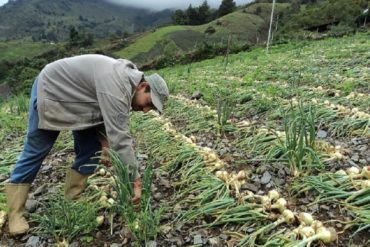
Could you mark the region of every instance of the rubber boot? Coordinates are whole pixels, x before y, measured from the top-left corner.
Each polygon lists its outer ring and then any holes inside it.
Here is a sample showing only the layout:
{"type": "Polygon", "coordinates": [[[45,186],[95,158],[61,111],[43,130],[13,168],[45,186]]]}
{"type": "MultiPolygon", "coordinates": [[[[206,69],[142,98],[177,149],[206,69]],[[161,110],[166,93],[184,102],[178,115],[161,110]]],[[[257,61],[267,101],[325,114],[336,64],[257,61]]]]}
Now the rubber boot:
{"type": "Polygon", "coordinates": [[[28,193],[30,188],[30,184],[19,184],[9,183],[5,185],[5,191],[6,195],[7,205],[9,212],[8,216],[9,218],[9,231],[10,235],[19,235],[27,233],[29,229],[29,225],[24,216],[25,206],[28,197],[28,193]]]}
{"type": "Polygon", "coordinates": [[[83,192],[87,185],[87,180],[89,175],[85,175],[80,173],[73,169],[69,169],[67,172],[66,176],[65,185],[65,197],[68,199],[72,200],[78,198],[81,193],[83,192]]]}

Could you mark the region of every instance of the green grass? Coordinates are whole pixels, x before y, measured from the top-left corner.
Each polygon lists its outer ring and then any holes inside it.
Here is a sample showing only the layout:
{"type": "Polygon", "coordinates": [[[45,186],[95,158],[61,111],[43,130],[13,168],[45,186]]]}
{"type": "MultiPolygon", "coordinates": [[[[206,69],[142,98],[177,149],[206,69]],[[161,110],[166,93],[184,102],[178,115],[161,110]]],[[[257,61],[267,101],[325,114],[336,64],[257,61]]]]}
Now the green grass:
{"type": "Polygon", "coordinates": [[[30,58],[38,55],[49,50],[53,49],[54,45],[53,45],[46,43],[35,42],[27,41],[1,41],[0,44],[0,61],[5,60],[18,60],[22,58],[30,58]]]}
{"type": "Polygon", "coordinates": [[[173,32],[187,30],[187,26],[170,26],[166,27],[160,28],[153,32],[147,33],[145,34],[137,40],[131,45],[126,48],[115,53],[115,55],[129,59],[131,59],[137,55],[141,53],[148,52],[154,47],[156,43],[164,39],[169,34],[173,32]]]}

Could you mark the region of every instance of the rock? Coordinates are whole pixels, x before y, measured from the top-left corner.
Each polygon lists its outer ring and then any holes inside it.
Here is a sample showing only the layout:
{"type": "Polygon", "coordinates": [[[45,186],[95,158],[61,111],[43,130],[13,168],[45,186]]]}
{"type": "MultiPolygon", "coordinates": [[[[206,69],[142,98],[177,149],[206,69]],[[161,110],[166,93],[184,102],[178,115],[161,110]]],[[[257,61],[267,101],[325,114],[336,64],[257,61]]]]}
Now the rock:
{"type": "Polygon", "coordinates": [[[31,213],[35,212],[36,209],[38,205],[38,201],[31,199],[30,199],[26,201],[25,208],[29,213],[31,213]]]}
{"type": "Polygon", "coordinates": [[[42,165],[41,171],[44,172],[49,172],[47,171],[51,170],[52,166],[50,165],[44,165],[43,167],[42,165]]]}
{"type": "Polygon", "coordinates": [[[69,243],[69,247],[79,247],[79,243],[75,241],[76,242],[74,242],[70,244],[69,243]]]}
{"type": "Polygon", "coordinates": [[[255,193],[260,189],[255,185],[250,183],[246,183],[242,185],[242,189],[248,190],[253,192],[255,193]]]}
{"type": "Polygon", "coordinates": [[[266,184],[270,182],[271,178],[272,178],[270,173],[267,171],[266,170],[263,174],[262,178],[261,179],[261,184],[266,184]]]}
{"type": "Polygon", "coordinates": [[[25,247],[36,247],[40,246],[41,242],[40,244],[40,237],[36,236],[31,236],[30,238],[29,236],[27,243],[26,242],[25,247]]]}
{"type": "Polygon", "coordinates": [[[256,229],[252,227],[249,227],[246,229],[246,233],[253,233],[255,230],[256,229]]]}
{"type": "Polygon", "coordinates": [[[156,241],[149,241],[146,245],[146,247],[156,247],[157,245],[156,241]]]}
{"type": "Polygon", "coordinates": [[[210,238],[209,237],[208,242],[211,247],[217,247],[221,246],[220,239],[217,237],[212,237],[214,238],[210,238]]]}
{"type": "Polygon", "coordinates": [[[162,193],[160,192],[158,192],[153,195],[154,199],[158,200],[162,199],[162,193]]]}
{"type": "Polygon", "coordinates": [[[194,236],[193,240],[193,244],[196,245],[203,244],[203,240],[201,235],[199,234],[198,234],[194,236]]]}
{"type": "Polygon", "coordinates": [[[103,233],[99,231],[100,232],[97,232],[95,236],[97,240],[98,239],[101,239],[103,237],[103,233]]]}
{"type": "Polygon", "coordinates": [[[351,158],[354,162],[358,162],[359,160],[359,155],[357,153],[353,155],[352,154],[351,158]]]}
{"type": "Polygon", "coordinates": [[[148,159],[148,155],[144,154],[138,154],[137,156],[138,160],[147,160],[148,159]]]}
{"type": "Polygon", "coordinates": [[[47,192],[47,186],[48,185],[45,184],[41,185],[41,186],[37,188],[33,194],[35,196],[39,196],[47,192]]]}
{"type": "Polygon", "coordinates": [[[318,130],[317,135],[318,138],[326,138],[327,136],[327,132],[323,130],[318,130]]]}
{"type": "Polygon", "coordinates": [[[192,94],[191,99],[193,100],[196,99],[194,100],[198,100],[204,95],[198,90],[196,91],[192,94]]]}
{"type": "Polygon", "coordinates": [[[223,240],[227,240],[228,238],[229,237],[225,234],[220,234],[219,237],[223,240]]]}
{"type": "Polygon", "coordinates": [[[111,247],[122,247],[122,244],[114,243],[109,246],[111,247]]]}
{"type": "Polygon", "coordinates": [[[366,159],[361,159],[359,160],[360,164],[364,165],[368,164],[367,163],[366,159]]]}

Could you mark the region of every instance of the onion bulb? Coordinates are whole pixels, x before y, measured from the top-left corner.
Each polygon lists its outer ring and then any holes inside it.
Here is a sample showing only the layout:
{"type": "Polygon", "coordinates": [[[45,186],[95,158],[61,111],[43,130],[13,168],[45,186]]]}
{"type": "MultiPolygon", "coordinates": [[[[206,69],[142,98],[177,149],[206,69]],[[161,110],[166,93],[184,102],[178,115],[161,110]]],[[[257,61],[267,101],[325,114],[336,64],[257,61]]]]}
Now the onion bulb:
{"type": "Polygon", "coordinates": [[[240,170],[242,171],[239,171],[237,175],[236,174],[236,178],[239,180],[242,180],[246,178],[246,174],[244,170],[240,170]]]}
{"type": "Polygon", "coordinates": [[[370,166],[366,166],[365,168],[364,166],[361,172],[361,175],[366,178],[370,179],[370,166]]]}
{"type": "Polygon", "coordinates": [[[311,237],[315,235],[315,233],[314,229],[310,226],[304,226],[306,227],[302,227],[299,231],[299,233],[302,237],[303,238],[307,238],[311,237]]]}
{"type": "Polygon", "coordinates": [[[354,175],[360,174],[360,171],[357,167],[353,166],[349,168],[346,170],[346,171],[349,176],[354,175]]]}
{"type": "Polygon", "coordinates": [[[370,188],[370,180],[365,180],[361,182],[361,188],[364,189],[370,188]]]}
{"type": "Polygon", "coordinates": [[[271,203],[271,201],[269,197],[267,196],[261,196],[260,198],[261,202],[264,207],[270,207],[271,203]]]}
{"type": "Polygon", "coordinates": [[[282,214],[284,219],[286,223],[291,224],[295,222],[295,217],[294,213],[290,210],[286,209],[287,210],[284,210],[282,214]]]}
{"type": "Polygon", "coordinates": [[[311,226],[314,221],[314,220],[311,214],[302,212],[302,213],[299,214],[298,218],[301,224],[303,224],[307,226],[311,226]]]}
{"type": "Polygon", "coordinates": [[[98,216],[96,217],[96,221],[98,225],[98,226],[102,225],[104,221],[104,216],[98,216]]]}
{"type": "Polygon", "coordinates": [[[342,169],[339,170],[334,173],[337,175],[345,176],[348,174],[342,169]]]}
{"type": "Polygon", "coordinates": [[[324,242],[325,243],[329,243],[336,240],[337,238],[337,234],[334,228],[331,228],[329,229],[325,227],[321,227],[317,229],[316,234],[315,236],[320,240],[324,242]]]}
{"type": "Polygon", "coordinates": [[[281,212],[284,212],[282,211],[286,210],[287,205],[287,201],[283,198],[279,198],[271,207],[273,209],[277,209],[281,212]]]}
{"type": "Polygon", "coordinates": [[[323,227],[323,223],[322,222],[318,220],[314,220],[311,225],[311,226],[315,231],[316,232],[318,228],[323,227]]]}
{"type": "Polygon", "coordinates": [[[268,193],[268,197],[272,200],[276,200],[280,198],[280,193],[276,190],[270,190],[268,193]]]}

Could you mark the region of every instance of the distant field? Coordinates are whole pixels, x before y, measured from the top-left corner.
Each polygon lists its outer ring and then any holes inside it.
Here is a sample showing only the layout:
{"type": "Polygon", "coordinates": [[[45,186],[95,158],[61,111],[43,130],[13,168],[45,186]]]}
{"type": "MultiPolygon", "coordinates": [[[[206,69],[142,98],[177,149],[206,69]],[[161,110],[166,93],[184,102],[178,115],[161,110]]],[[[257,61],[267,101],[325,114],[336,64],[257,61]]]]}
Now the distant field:
{"type": "Polygon", "coordinates": [[[22,58],[35,56],[43,52],[53,49],[54,45],[41,43],[20,41],[7,41],[3,42],[0,42],[0,61],[5,60],[16,60],[22,58]]]}

